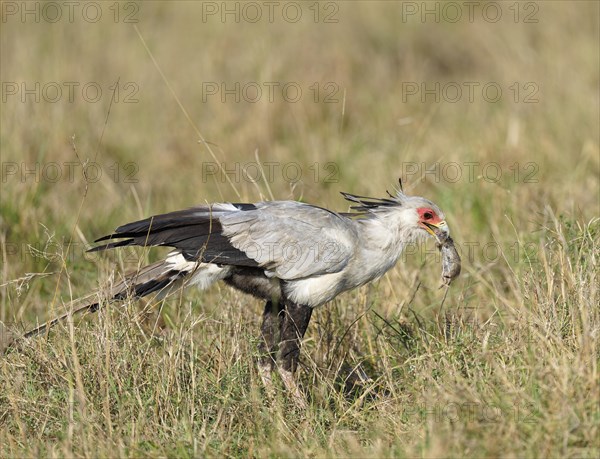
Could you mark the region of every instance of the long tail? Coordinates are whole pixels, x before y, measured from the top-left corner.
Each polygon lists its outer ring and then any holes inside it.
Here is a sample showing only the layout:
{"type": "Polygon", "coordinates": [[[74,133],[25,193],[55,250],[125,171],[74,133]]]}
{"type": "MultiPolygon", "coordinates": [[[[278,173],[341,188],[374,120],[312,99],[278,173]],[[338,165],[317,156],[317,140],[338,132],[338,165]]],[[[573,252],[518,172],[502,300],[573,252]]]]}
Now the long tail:
{"type": "Polygon", "coordinates": [[[101,305],[124,300],[128,298],[141,298],[156,292],[163,297],[175,288],[180,286],[184,277],[191,272],[173,269],[167,261],[160,261],[142,268],[137,272],[126,275],[124,279],[109,288],[99,290],[79,300],[75,300],[74,304],[81,304],[70,311],[43,324],[25,333],[22,338],[27,339],[45,332],[58,323],[63,321],[70,317],[87,312],[95,312],[100,309],[101,305]],[[106,303],[98,300],[103,297],[107,298],[106,303]]]}
{"type": "Polygon", "coordinates": [[[80,307],[53,319],[25,333],[21,338],[27,339],[45,332],[45,331],[49,329],[56,324],[67,319],[68,317],[77,315],[86,311],[93,312],[98,311],[100,303],[96,302],[91,302],[93,303],[86,304],[80,307]]]}

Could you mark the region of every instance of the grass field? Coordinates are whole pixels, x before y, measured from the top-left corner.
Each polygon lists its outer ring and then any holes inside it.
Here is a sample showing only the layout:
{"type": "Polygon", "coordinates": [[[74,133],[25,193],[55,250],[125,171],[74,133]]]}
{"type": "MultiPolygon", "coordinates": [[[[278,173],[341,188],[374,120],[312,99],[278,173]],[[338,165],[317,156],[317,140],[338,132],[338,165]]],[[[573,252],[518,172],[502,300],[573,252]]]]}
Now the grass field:
{"type": "Polygon", "coordinates": [[[279,384],[276,400],[267,398],[256,368],[261,303],[223,286],[156,301],[132,302],[57,326],[48,336],[34,339],[0,357],[0,457],[598,457],[600,453],[599,337],[600,189],[599,3],[558,1],[474,3],[471,19],[466,3],[380,2],[281,3],[161,2],[76,4],[28,2],[2,2],[0,147],[2,167],[0,231],[1,260],[0,321],[16,334],[65,311],[66,304],[143,263],[158,259],[166,250],[124,251],[92,256],[84,252],[92,240],[133,219],[206,202],[298,199],[343,211],[348,210],[338,191],[382,197],[402,176],[407,192],[428,197],[443,209],[463,259],[463,273],[448,290],[439,289],[440,261],[432,242],[410,252],[380,281],[341,296],[315,313],[304,342],[298,379],[311,404],[306,411],[296,409],[279,384]],[[352,385],[361,370],[372,379],[352,385]]]}

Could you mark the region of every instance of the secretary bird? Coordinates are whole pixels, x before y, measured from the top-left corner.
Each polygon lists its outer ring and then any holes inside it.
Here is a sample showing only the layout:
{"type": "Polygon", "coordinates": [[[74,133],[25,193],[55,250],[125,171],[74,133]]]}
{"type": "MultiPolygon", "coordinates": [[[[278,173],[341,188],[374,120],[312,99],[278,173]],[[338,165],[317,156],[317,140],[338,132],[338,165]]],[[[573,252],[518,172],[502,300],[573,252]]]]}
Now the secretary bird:
{"type": "MultiPolygon", "coordinates": [[[[129,297],[140,298],[155,292],[163,296],[182,286],[196,285],[202,289],[220,280],[235,288],[265,301],[261,332],[259,369],[264,383],[270,386],[272,370],[277,369],[286,387],[297,398],[300,394],[292,376],[298,365],[301,341],[309,323],[313,309],[328,302],[341,293],[363,285],[380,277],[395,265],[407,244],[432,236],[441,244],[450,239],[443,212],[432,202],[422,197],[405,195],[400,189],[397,194],[381,199],[342,193],[345,199],[355,204],[349,213],[339,213],[317,206],[294,201],[274,201],[251,204],[241,203],[219,203],[199,206],[155,216],[118,227],[115,232],[96,240],[100,245],[88,250],[92,252],[127,246],[169,246],[175,249],[163,260],[147,266],[112,287],[106,297],[111,301],[123,300],[129,297]]],[[[446,280],[446,285],[459,273],[460,260],[452,244],[453,273],[446,280]]],[[[25,338],[39,333],[70,314],[66,314],[27,333],[25,338]]],[[[101,306],[96,298],[75,311],[95,311],[101,306]]]]}

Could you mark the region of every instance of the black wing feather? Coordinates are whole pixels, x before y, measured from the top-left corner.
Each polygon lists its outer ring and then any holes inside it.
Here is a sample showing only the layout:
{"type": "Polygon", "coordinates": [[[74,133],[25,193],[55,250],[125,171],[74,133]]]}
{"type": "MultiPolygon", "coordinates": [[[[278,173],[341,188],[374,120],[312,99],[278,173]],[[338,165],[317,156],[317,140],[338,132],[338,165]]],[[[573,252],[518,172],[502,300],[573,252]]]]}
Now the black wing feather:
{"type": "MultiPolygon", "coordinates": [[[[128,246],[169,246],[179,249],[187,260],[222,264],[257,267],[258,263],[249,257],[242,251],[232,246],[227,237],[222,235],[222,227],[218,217],[218,212],[212,212],[209,207],[203,206],[173,212],[155,216],[123,225],[117,228],[114,233],[98,239],[94,242],[111,241],[115,239],[127,239],[101,244],[88,250],[92,252],[101,251],[114,248],[128,246]]],[[[233,204],[239,211],[252,210],[256,208],[253,204],[233,204]]]]}

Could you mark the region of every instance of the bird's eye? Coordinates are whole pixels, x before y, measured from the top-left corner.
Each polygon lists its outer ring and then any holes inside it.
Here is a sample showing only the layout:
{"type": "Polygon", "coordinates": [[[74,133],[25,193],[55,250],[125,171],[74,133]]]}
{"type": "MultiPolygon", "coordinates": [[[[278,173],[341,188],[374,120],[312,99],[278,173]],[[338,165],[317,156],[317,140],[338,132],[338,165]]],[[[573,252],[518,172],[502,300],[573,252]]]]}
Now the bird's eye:
{"type": "Polygon", "coordinates": [[[429,212],[425,212],[423,215],[424,219],[429,220],[433,218],[433,214],[429,212]]]}

